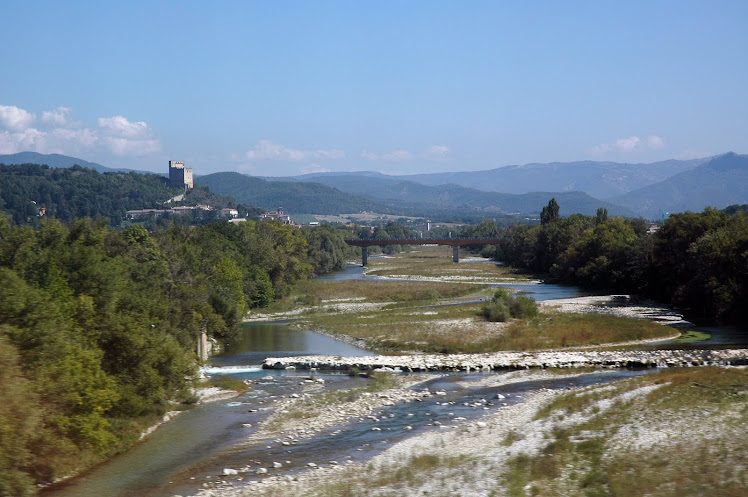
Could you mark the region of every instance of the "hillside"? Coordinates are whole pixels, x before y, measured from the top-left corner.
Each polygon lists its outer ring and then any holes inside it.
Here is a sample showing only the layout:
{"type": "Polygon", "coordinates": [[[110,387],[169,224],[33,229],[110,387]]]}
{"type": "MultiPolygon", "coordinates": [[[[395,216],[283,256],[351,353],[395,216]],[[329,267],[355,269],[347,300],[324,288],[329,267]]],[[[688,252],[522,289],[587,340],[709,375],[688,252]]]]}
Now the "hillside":
{"type": "Polygon", "coordinates": [[[57,154],[42,154],[34,152],[20,152],[20,153],[5,155],[0,155],[0,164],[14,165],[27,164],[32,164],[47,165],[54,168],[67,168],[78,165],[101,172],[130,171],[135,171],[130,169],[115,169],[104,166],[100,164],[73,157],[57,154]]]}
{"type": "Polygon", "coordinates": [[[453,185],[430,186],[391,177],[380,177],[336,174],[338,175],[317,175],[309,177],[308,181],[320,182],[348,193],[364,196],[397,208],[419,211],[472,211],[476,210],[483,211],[488,215],[495,214],[538,214],[551,197],[555,197],[561,206],[561,215],[577,213],[593,215],[599,207],[607,208],[611,215],[637,216],[634,212],[616,205],[592,197],[583,192],[533,192],[519,195],[484,191],[453,185]]]}
{"type": "Polygon", "coordinates": [[[670,160],[648,164],[631,164],[608,162],[582,161],[578,162],[514,165],[482,171],[418,174],[405,176],[397,178],[434,186],[446,184],[453,184],[486,191],[521,194],[536,191],[583,191],[596,198],[609,199],[625,193],[666,179],[674,175],[694,168],[711,159],[707,158],[683,161],[670,160]]]}
{"type": "Polygon", "coordinates": [[[665,212],[701,211],[708,206],[722,209],[733,204],[745,204],[748,200],[748,155],[739,155],[732,152],[716,157],[692,170],[686,171],[658,183],[644,187],[612,199],[612,201],[636,211],[649,218],[658,218],[665,212]]]}
{"type": "MultiPolygon", "coordinates": [[[[76,218],[108,218],[113,226],[118,226],[124,218],[127,210],[162,208],[165,201],[182,192],[181,188],[167,187],[165,177],[154,174],[146,174],[118,172],[100,173],[92,169],[76,166],[69,168],[52,168],[35,164],[11,165],[0,164],[0,211],[9,215],[14,224],[36,224],[42,216],[54,217],[64,222],[69,222],[76,218]]],[[[219,207],[229,206],[234,207],[233,199],[222,199],[210,193],[197,189],[191,191],[184,203],[192,205],[196,202],[205,203],[219,207]]]]}
{"type": "Polygon", "coordinates": [[[288,181],[270,181],[233,172],[222,172],[199,177],[194,181],[199,185],[208,187],[212,192],[222,195],[230,195],[241,203],[249,204],[268,209],[283,207],[286,212],[301,214],[335,214],[371,211],[389,213],[391,209],[375,201],[347,193],[324,184],[288,181]]]}

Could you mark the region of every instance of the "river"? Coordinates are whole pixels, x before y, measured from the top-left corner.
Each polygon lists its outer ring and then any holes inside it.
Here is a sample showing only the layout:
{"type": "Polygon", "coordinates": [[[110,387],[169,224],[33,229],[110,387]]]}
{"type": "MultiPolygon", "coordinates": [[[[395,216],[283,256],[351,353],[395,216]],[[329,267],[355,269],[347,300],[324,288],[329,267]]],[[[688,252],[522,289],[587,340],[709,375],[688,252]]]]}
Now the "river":
{"type": "MultiPolygon", "coordinates": [[[[250,391],[238,397],[191,408],[179,415],[129,450],[78,477],[43,491],[42,495],[50,497],[76,497],[84,495],[107,497],[194,495],[205,483],[233,479],[238,486],[247,482],[221,475],[223,468],[238,468],[251,463],[258,467],[271,467],[275,461],[282,461],[284,466],[270,474],[291,474],[305,469],[307,463],[324,464],[331,460],[339,461],[367,459],[401,439],[434,428],[434,421],[446,423],[455,417],[473,419],[495,409],[521,401],[525,395],[539,388],[561,389],[575,386],[612,381],[649,371],[609,371],[579,377],[519,383],[504,387],[461,388],[455,383],[469,374],[438,375],[425,386],[432,390],[442,390],[447,394],[437,400],[419,403],[400,403],[380,409],[377,414],[381,431],[372,431],[369,423],[355,420],[289,446],[268,441],[244,448],[241,444],[271,411],[266,407],[278,398],[299,392],[310,381],[309,372],[262,370],[260,364],[267,357],[319,354],[348,356],[371,355],[368,351],[308,330],[294,330],[285,323],[246,323],[240,340],[229,345],[221,355],[214,357],[205,372],[210,375],[228,374],[253,383],[250,391]],[[493,401],[499,393],[506,397],[501,403],[493,401]]],[[[570,298],[589,294],[575,287],[533,283],[502,285],[524,293],[538,300],[570,298]]],[[[325,389],[349,388],[365,381],[344,374],[313,373],[324,380],[325,389]]],[[[348,266],[345,270],[320,278],[340,280],[366,278],[360,266],[348,266]]],[[[717,330],[717,335],[728,341],[732,335],[717,330]]]]}

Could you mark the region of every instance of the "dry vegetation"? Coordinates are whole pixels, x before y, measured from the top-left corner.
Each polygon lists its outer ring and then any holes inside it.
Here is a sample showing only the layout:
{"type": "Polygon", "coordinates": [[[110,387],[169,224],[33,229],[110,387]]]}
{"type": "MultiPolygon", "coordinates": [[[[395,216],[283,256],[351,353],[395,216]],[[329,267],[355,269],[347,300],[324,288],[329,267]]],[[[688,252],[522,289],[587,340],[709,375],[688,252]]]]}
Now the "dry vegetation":
{"type": "Polygon", "coordinates": [[[743,497],[748,486],[748,427],[748,372],[744,369],[706,368],[674,369],[610,384],[575,389],[567,393],[541,397],[532,408],[517,406],[499,411],[480,426],[472,425],[459,430],[440,431],[418,445],[396,446],[369,464],[309,475],[298,482],[282,481],[253,488],[251,495],[276,496],[289,494],[320,497],[369,495],[374,496],[482,496],[486,497],[571,496],[673,497],[710,495],[743,497]]]}
{"type": "Polygon", "coordinates": [[[619,383],[612,388],[595,388],[583,393],[576,392],[560,397],[539,413],[539,418],[556,422],[548,435],[548,442],[539,455],[519,454],[510,461],[503,480],[510,496],[615,495],[625,497],[702,495],[739,496],[748,488],[748,453],[746,449],[748,430],[748,373],[746,369],[705,368],[675,369],[619,383]]]}
{"type": "Polygon", "coordinates": [[[510,268],[490,263],[475,263],[465,262],[468,255],[465,249],[460,249],[462,262],[456,265],[452,260],[452,247],[440,246],[420,246],[416,249],[390,257],[369,259],[368,275],[387,277],[415,278],[419,279],[438,278],[448,280],[452,279],[456,281],[484,283],[511,280],[527,280],[527,275],[518,274],[510,268]]]}
{"type": "Polygon", "coordinates": [[[270,310],[280,312],[301,306],[306,309],[296,326],[323,331],[332,335],[351,337],[365,340],[371,349],[386,353],[414,352],[439,353],[475,353],[508,350],[534,350],[625,342],[671,336],[671,329],[639,319],[593,314],[573,314],[550,311],[533,318],[500,323],[488,322],[481,314],[481,306],[477,301],[491,298],[494,290],[486,284],[441,281],[438,274],[450,273],[449,279],[466,277],[476,281],[491,281],[510,272],[505,268],[485,263],[453,263],[449,253],[442,247],[421,247],[420,250],[382,259],[374,259],[373,270],[389,274],[410,274],[432,279],[404,281],[367,279],[363,280],[329,281],[312,280],[301,283],[293,295],[270,310]]]}

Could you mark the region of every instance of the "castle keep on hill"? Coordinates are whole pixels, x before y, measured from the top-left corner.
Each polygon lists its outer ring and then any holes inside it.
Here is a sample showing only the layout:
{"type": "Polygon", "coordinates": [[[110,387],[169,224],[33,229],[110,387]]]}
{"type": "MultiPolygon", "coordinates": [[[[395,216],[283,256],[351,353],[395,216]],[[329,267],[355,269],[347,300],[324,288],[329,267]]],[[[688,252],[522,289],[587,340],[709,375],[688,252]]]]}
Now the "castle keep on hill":
{"type": "Polygon", "coordinates": [[[185,189],[193,189],[193,171],[191,167],[185,167],[184,163],[170,160],[169,163],[169,186],[181,187],[185,189]]]}

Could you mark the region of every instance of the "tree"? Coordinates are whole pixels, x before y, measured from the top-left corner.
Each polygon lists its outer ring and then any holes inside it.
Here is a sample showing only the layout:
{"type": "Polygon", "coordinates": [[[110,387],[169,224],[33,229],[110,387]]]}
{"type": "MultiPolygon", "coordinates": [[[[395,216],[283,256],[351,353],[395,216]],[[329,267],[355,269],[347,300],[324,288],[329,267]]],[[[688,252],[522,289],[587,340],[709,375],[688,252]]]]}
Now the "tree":
{"type": "Polygon", "coordinates": [[[607,221],[608,219],[608,213],[607,208],[603,208],[601,207],[597,209],[595,223],[598,225],[603,223],[607,221]]]}
{"type": "Polygon", "coordinates": [[[547,206],[543,207],[542,211],[540,216],[541,224],[546,224],[554,221],[560,218],[559,213],[560,207],[554,197],[549,202],[547,206]]]}

